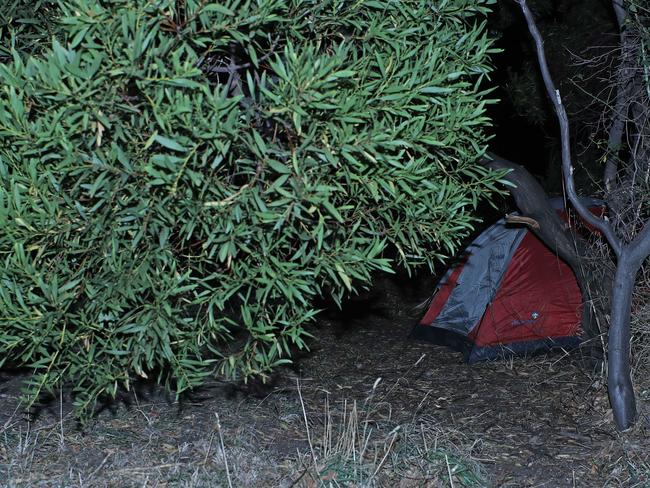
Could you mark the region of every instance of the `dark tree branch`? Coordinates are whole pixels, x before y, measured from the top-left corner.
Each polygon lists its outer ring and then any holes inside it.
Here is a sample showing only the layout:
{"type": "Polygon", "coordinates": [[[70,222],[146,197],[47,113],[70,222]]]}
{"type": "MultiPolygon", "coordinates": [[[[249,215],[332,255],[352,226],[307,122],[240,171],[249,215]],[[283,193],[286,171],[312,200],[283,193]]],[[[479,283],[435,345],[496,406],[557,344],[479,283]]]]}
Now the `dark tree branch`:
{"type": "Polygon", "coordinates": [[[626,9],[624,7],[621,0],[613,0],[612,3],[613,7],[617,20],[618,25],[620,30],[624,30],[623,29],[627,15],[626,9]]]}
{"type": "Polygon", "coordinates": [[[546,193],[537,180],[522,166],[489,152],[483,164],[493,169],[507,169],[511,171],[504,178],[514,185],[509,189],[521,214],[524,223],[534,222],[539,225],[530,225],[531,231],[550,249],[569,265],[576,276],[583,298],[582,329],[587,352],[594,359],[602,358],[602,349],[596,340],[600,335],[599,323],[604,322],[604,317],[600,311],[595,308],[591,299],[592,296],[601,296],[609,292],[610,282],[597,278],[584,258],[588,256],[588,247],[586,242],[579,234],[572,232],[570,228],[559,216],[556,210],[551,206],[546,193]]]}
{"type": "Polygon", "coordinates": [[[618,156],[622,141],[629,107],[630,94],[632,87],[632,77],[628,50],[629,36],[628,31],[625,25],[626,21],[626,11],[619,0],[612,1],[619,28],[620,58],[615,88],[616,92],[611,124],[608,136],[607,153],[607,159],[605,163],[604,178],[605,187],[608,192],[612,191],[618,169],[618,156]]]}
{"type": "Polygon", "coordinates": [[[489,153],[490,160],[485,164],[494,169],[507,169],[511,171],[504,177],[516,187],[511,189],[517,207],[523,216],[534,220],[540,224],[538,228],[531,229],[543,242],[561,258],[568,263],[577,275],[580,273],[579,253],[584,254],[587,244],[579,237],[570,232],[566,224],[561,220],[556,211],[550,204],[545,191],[533,176],[522,166],[499,156],[489,153]]]}
{"type": "Polygon", "coordinates": [[[650,222],[646,221],[641,231],[636,236],[628,246],[630,258],[635,265],[640,266],[647,257],[650,256],[650,222]]]}

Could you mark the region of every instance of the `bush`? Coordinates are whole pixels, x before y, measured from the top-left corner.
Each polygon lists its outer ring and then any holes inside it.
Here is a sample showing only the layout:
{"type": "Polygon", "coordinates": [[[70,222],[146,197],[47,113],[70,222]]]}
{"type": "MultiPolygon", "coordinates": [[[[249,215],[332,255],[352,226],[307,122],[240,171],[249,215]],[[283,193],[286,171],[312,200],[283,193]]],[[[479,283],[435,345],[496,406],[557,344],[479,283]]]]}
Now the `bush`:
{"type": "Polygon", "coordinates": [[[63,384],[72,385],[78,414],[90,412],[97,399],[140,377],[154,377],[179,392],[197,386],[209,375],[243,376],[262,375],[288,359],[290,347],[304,348],[315,296],[330,295],[339,300],[360,286],[368,287],[374,271],[429,264],[449,253],[470,230],[477,201],[493,192],[501,174],[491,173],[476,164],[484,149],[486,91],[480,87],[489,72],[490,43],[480,19],[491,0],[411,1],[274,0],[210,2],[195,0],[59,0],[58,37],[32,57],[15,52],[0,69],[0,351],[3,364],[33,369],[27,392],[30,402],[63,384]]]}

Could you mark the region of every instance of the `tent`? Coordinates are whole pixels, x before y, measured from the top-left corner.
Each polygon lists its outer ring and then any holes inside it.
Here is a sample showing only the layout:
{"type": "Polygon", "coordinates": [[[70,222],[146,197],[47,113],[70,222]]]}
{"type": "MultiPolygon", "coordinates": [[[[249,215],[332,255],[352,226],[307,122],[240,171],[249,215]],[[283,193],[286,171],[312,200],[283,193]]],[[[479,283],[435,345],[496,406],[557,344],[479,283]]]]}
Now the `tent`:
{"type": "MultiPolygon", "coordinates": [[[[501,219],[478,236],[466,250],[462,260],[447,271],[440,281],[426,313],[413,330],[412,337],[451,347],[462,352],[469,363],[513,355],[528,355],[556,348],[573,348],[580,344],[582,297],[574,274],[569,266],[540,241],[533,233],[523,226],[511,226],[501,219]]],[[[567,216],[561,199],[552,199],[551,203],[565,221],[567,216]]],[[[593,212],[603,211],[602,201],[590,200],[585,202],[593,212]]]]}

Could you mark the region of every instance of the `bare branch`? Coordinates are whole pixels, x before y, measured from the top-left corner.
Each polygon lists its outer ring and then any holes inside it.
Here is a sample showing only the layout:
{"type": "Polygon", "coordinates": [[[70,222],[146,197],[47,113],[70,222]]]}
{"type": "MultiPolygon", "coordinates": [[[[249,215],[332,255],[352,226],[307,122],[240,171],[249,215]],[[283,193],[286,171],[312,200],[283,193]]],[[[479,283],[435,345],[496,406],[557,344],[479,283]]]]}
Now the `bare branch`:
{"type": "Polygon", "coordinates": [[[535,219],[523,216],[522,216],[508,214],[504,217],[506,222],[512,224],[523,224],[535,229],[539,229],[540,227],[539,223],[535,219]]]}
{"type": "Polygon", "coordinates": [[[620,30],[623,30],[627,14],[626,10],[623,5],[622,0],[613,0],[612,3],[613,7],[617,20],[618,25],[620,30]]]}
{"type": "Polygon", "coordinates": [[[545,87],[554,107],[560,126],[561,138],[563,179],[569,199],[581,218],[594,227],[602,232],[615,253],[619,258],[623,247],[621,242],[614,232],[613,228],[608,221],[593,215],[578,197],[573,176],[574,171],[571,159],[568,117],[564,108],[559,90],[557,90],[550,74],[543,45],[543,41],[532,14],[525,0],[516,0],[520,5],[532,37],[535,43],[537,56],[545,87]]]}
{"type": "Polygon", "coordinates": [[[605,164],[604,179],[605,188],[608,192],[612,191],[618,168],[618,156],[625,128],[629,106],[630,94],[633,76],[629,58],[629,35],[626,26],[627,13],[620,0],[613,0],[613,6],[616,16],[619,29],[620,57],[615,88],[616,92],[614,107],[612,113],[612,122],[609,133],[607,148],[607,159],[605,164]]]}

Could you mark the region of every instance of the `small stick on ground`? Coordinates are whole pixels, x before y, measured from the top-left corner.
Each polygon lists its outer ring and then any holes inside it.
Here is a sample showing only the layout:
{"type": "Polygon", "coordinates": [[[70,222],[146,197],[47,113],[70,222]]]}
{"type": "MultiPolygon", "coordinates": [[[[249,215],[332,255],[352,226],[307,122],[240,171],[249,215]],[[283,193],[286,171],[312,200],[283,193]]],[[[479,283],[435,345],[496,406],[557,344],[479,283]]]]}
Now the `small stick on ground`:
{"type": "Polygon", "coordinates": [[[453,479],[449,462],[447,453],[446,455],[445,453],[445,458],[448,474],[450,485],[451,488],[455,488],[454,487],[453,479]]]}
{"type": "Polygon", "coordinates": [[[59,448],[61,449],[65,448],[65,440],[63,422],[63,389],[61,385],[59,388],[59,423],[60,433],[59,448]]]}
{"type": "Polygon", "coordinates": [[[316,464],[317,462],[315,453],[311,439],[310,431],[308,423],[308,420],[300,386],[298,378],[296,380],[297,388],[302,409],[304,421],[305,422],[306,432],[312,458],[314,464],[314,468],[316,468],[316,464]]]}
{"type": "Polygon", "coordinates": [[[223,456],[227,479],[229,488],[232,488],[232,483],[227,460],[223,438],[222,434],[220,421],[218,413],[215,412],[217,423],[217,427],[219,436],[220,444],[223,456]]]}

